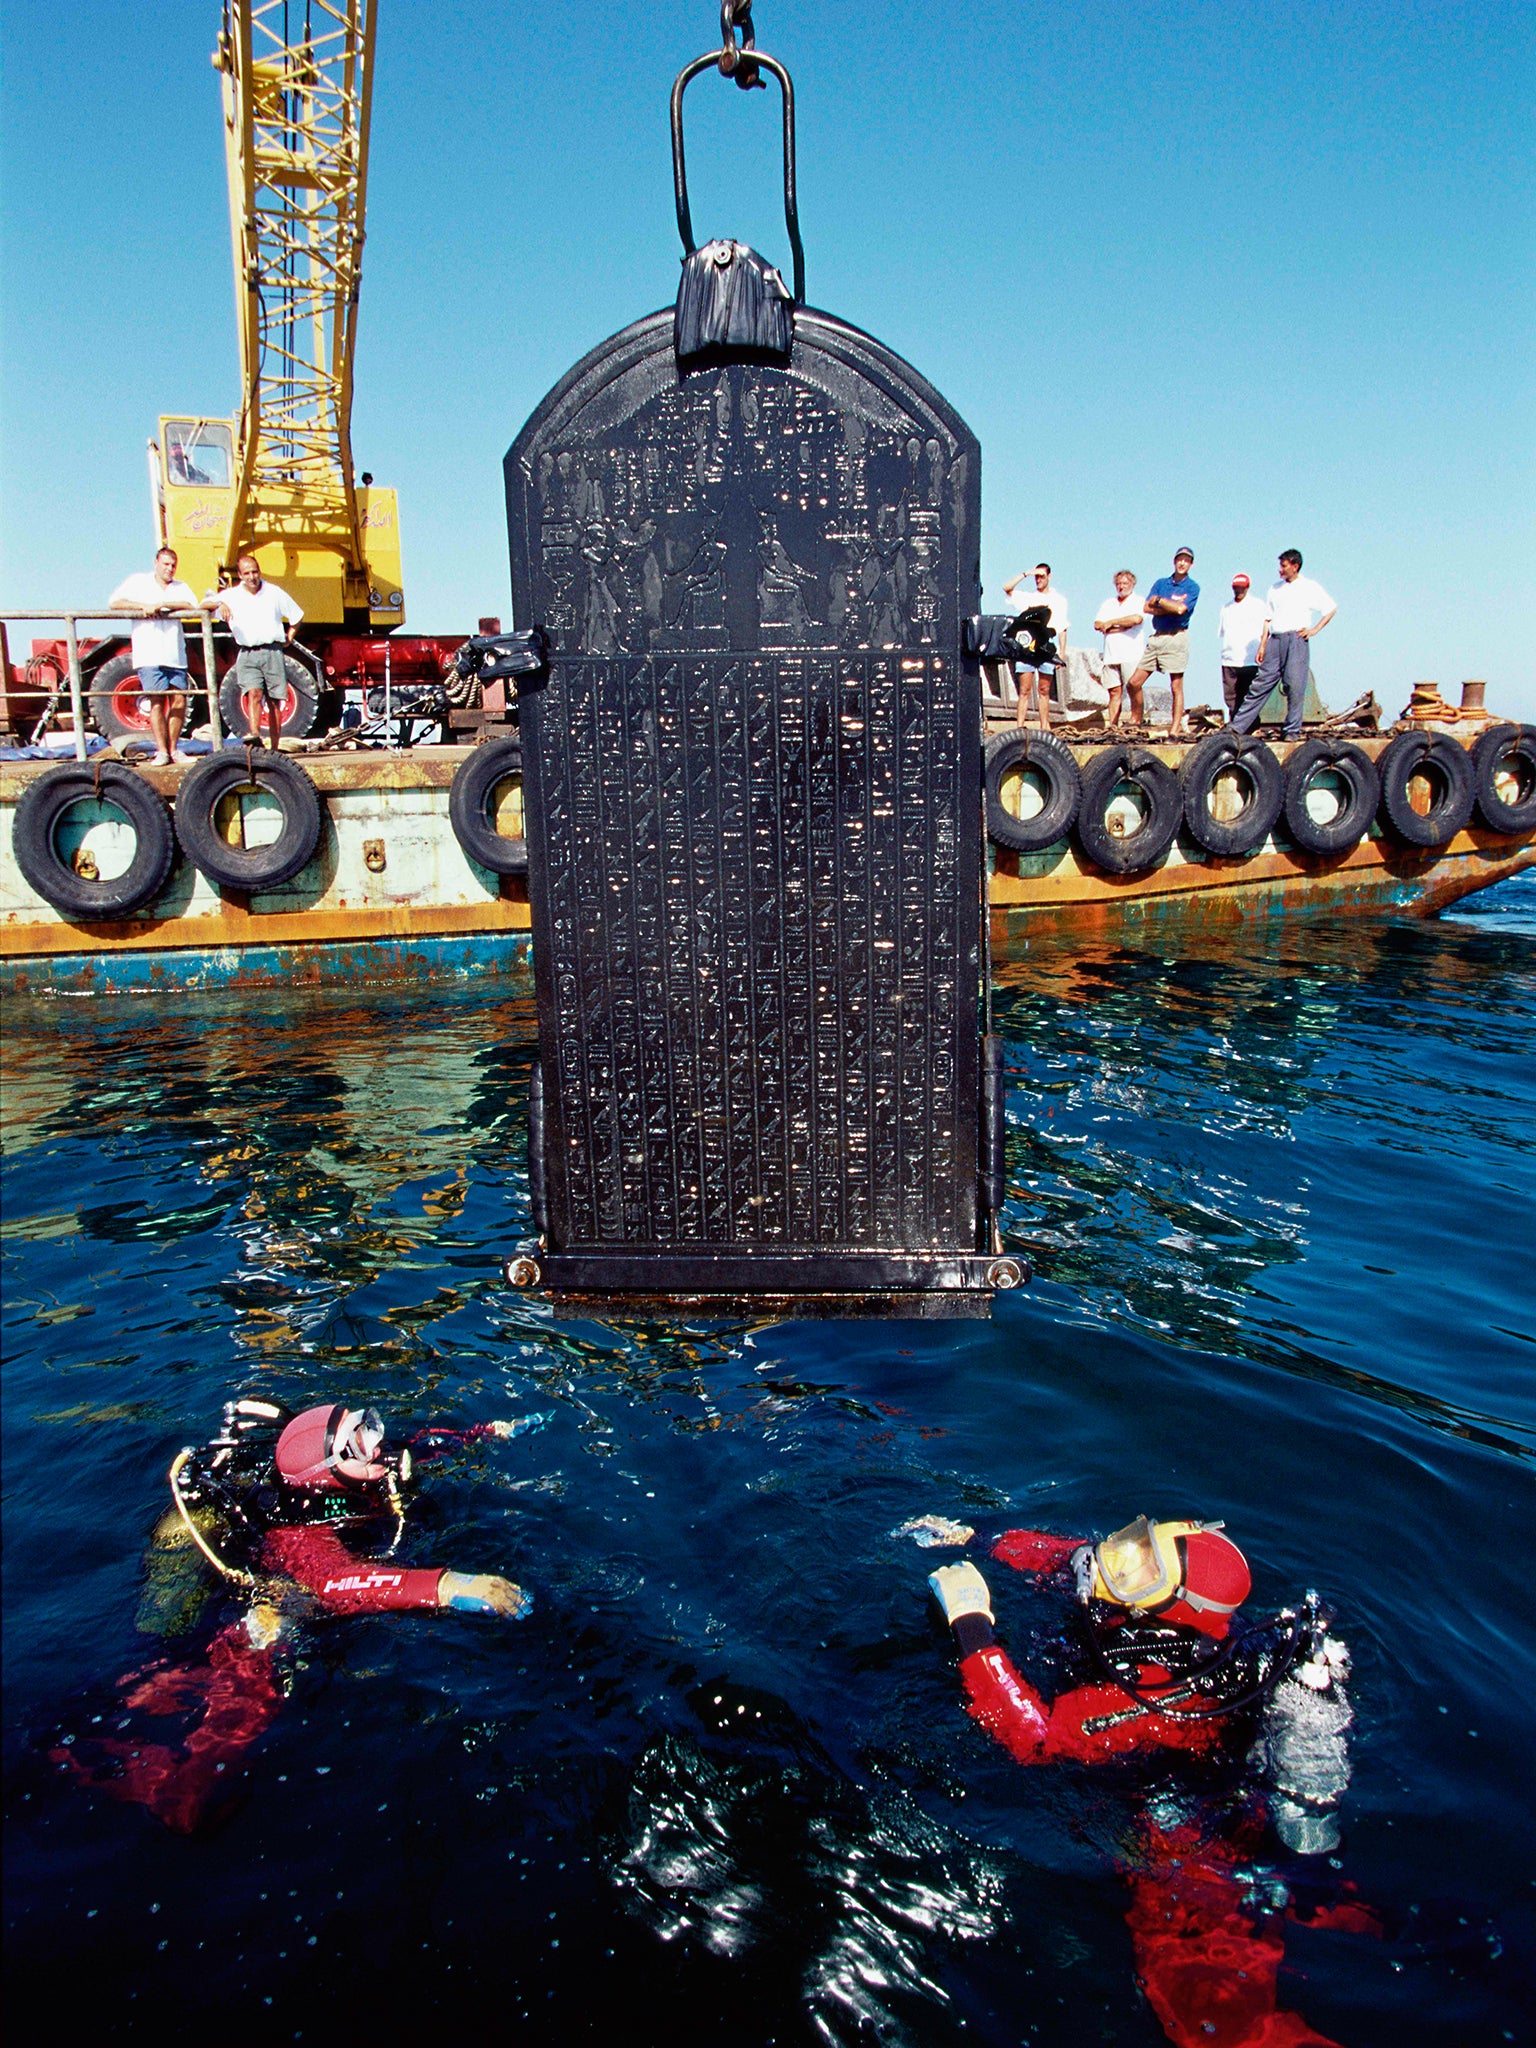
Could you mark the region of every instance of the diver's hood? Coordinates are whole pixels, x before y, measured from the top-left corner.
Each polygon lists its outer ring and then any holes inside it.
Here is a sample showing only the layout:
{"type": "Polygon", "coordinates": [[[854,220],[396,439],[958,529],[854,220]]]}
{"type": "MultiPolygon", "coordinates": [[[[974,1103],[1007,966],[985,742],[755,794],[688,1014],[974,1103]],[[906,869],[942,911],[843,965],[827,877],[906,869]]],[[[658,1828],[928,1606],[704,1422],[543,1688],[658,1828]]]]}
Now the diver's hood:
{"type": "MultiPolygon", "coordinates": [[[[294,1418],[279,1436],[275,1456],[278,1475],[285,1484],[314,1491],[351,1491],[385,1483],[397,1461],[383,1457],[384,1429],[376,1409],[351,1409],[340,1403],[313,1407],[294,1418]]],[[[409,1457],[402,1451],[401,1464],[409,1457]]]]}

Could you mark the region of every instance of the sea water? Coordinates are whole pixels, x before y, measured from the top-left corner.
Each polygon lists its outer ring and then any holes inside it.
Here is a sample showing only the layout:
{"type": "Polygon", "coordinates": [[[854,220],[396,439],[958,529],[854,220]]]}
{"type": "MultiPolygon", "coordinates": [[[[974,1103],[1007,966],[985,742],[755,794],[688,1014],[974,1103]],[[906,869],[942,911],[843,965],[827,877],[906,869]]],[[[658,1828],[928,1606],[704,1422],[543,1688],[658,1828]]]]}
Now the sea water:
{"type": "MultiPolygon", "coordinates": [[[[1031,946],[998,963],[998,1022],[1010,1049],[1008,1237],[1038,1275],[983,1322],[812,1322],[699,1315],[561,1320],[500,1277],[529,1228],[523,1134],[534,1016],[526,981],[439,991],[14,1001],[5,1040],[5,1665],[9,1979],[36,2039],[350,2040],[412,2037],[630,2042],[1153,2043],[1163,2038],[1133,1979],[1124,1875],[1150,1788],[1137,1768],[1021,1770],[964,1715],[952,1650],[925,1597],[936,1555],[895,1532],[916,1517],[1100,1533],[1143,1513],[1221,1518],[1252,1560],[1261,1607],[1319,1589],[1351,1654],[1347,1785],[1314,1888],[1368,1903],[1382,1934],[1288,1927],[1280,2002],[1351,2047],[1527,2039],[1532,1951],[1533,1164],[1536,1160],[1536,878],[1521,878],[1429,924],[1345,922],[1200,941],[1031,946]],[[169,1622],[145,1593],[146,1549],[177,1447],[205,1439],[229,1393],[374,1403],[401,1425],[547,1415],[540,1430],[472,1445],[426,1470],[401,1555],[516,1578],[536,1600],[525,1623],[456,1615],[300,1620],[283,1656],[287,1701],[234,1777],[219,1827],[190,1841],[70,1778],[49,1756],[107,1724],[127,1678],[238,1612],[217,1595],[169,1622]]],[[[1022,1579],[988,1565],[1001,1635],[1028,1664],[1044,1605],[1022,1579]]],[[[1297,1867],[1271,1829],[1245,1851],[1252,1896],[1283,1905],[1297,1867]]]]}

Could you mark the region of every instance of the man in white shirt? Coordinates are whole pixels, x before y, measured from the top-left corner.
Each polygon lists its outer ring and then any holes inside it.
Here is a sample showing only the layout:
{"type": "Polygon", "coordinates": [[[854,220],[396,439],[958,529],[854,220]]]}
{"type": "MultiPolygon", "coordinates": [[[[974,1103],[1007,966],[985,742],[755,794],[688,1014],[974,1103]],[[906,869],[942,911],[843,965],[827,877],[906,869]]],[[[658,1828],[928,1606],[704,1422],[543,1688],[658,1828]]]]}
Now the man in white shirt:
{"type": "Polygon", "coordinates": [[[1033,570],[1034,591],[1016,598],[1014,594],[1024,582],[1023,571],[1004,585],[1004,595],[1019,606],[1019,614],[1042,607],[1048,611],[1048,629],[1055,637],[1057,655],[1055,663],[1020,663],[1016,672],[1017,704],[1017,724],[1026,724],[1026,711],[1035,704],[1038,685],[1040,721],[1049,730],[1051,684],[1043,668],[1057,666],[1065,653],[1069,616],[1067,599],[1050,582],[1052,572],[1049,564],[1041,562],[1033,570]],[[1033,671],[1027,694],[1023,685],[1022,672],[1026,667],[1033,671]]]}
{"type": "Polygon", "coordinates": [[[1310,665],[1310,641],[1331,621],[1337,609],[1334,601],[1318,582],[1302,577],[1303,557],[1294,548],[1279,555],[1279,580],[1269,591],[1266,601],[1268,615],[1260,638],[1258,671],[1230,722],[1234,731],[1250,732],[1257,723],[1264,702],[1276,685],[1284,685],[1287,703],[1284,732],[1286,738],[1300,737],[1310,665]]]}
{"type": "MultiPolygon", "coordinates": [[[[1114,590],[1099,608],[1094,620],[1095,629],[1103,636],[1103,679],[1109,694],[1107,725],[1114,728],[1119,722],[1124,684],[1138,672],[1140,660],[1150,629],[1133,572],[1124,569],[1114,574],[1114,590]]],[[[1136,684],[1130,691],[1130,723],[1138,725],[1142,722],[1142,685],[1136,684]]]]}
{"type": "Polygon", "coordinates": [[[188,670],[184,630],[173,614],[197,609],[197,600],[191,588],[175,578],[179,559],[174,549],[163,545],[155,556],[153,570],[129,575],[108,600],[112,610],[131,611],[139,616],[131,635],[131,652],[156,745],[155,766],[190,757],[180,754],[178,744],[186,713],[188,670]]]}
{"type": "Polygon", "coordinates": [[[1223,692],[1229,720],[1257,674],[1260,647],[1269,611],[1264,601],[1251,593],[1250,580],[1246,573],[1239,572],[1232,578],[1232,599],[1219,610],[1219,639],[1223,692]]]}
{"type": "Polygon", "coordinates": [[[243,696],[256,698],[251,724],[258,738],[264,710],[273,752],[279,749],[283,708],[289,695],[283,653],[304,613],[294,600],[278,586],[265,581],[254,553],[242,553],[237,559],[238,584],[206,594],[201,606],[221,617],[230,628],[239,650],[234,671],[243,696]]]}

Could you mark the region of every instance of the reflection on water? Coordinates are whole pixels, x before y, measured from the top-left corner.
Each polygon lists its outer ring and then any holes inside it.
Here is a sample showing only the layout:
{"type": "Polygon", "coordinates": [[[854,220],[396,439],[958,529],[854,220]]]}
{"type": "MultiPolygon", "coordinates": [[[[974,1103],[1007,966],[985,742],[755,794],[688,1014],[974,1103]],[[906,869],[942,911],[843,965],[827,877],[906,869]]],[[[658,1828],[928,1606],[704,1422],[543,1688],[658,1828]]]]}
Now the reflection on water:
{"type": "MultiPolygon", "coordinates": [[[[1530,1056],[1530,948],[1469,939],[1465,924],[1450,938],[1442,927],[1298,928],[1257,958],[1220,953],[1037,950],[1001,968],[1000,1026],[1028,1053],[1013,1075],[1017,1139],[1012,1241],[1036,1252],[1044,1272],[1080,1291],[1074,1313],[1327,1377],[1341,1375],[1385,1401],[1413,1404],[1428,1423],[1529,1451],[1530,1409],[1524,1404],[1520,1445],[1501,1432],[1505,1394],[1484,1409],[1468,1396],[1483,1383],[1474,1361],[1424,1358],[1424,1371],[1382,1375],[1313,1343],[1321,1234],[1343,1206],[1375,1216],[1385,1260],[1354,1284],[1390,1316],[1403,1300],[1393,1282],[1435,1260],[1426,1236],[1441,1236],[1447,1256],[1478,1258],[1476,1204],[1521,1200],[1522,1171],[1499,1175],[1512,1143],[1500,1071],[1530,1056]],[[1310,1313],[1290,1315],[1286,1271],[1304,1263],[1310,1313]],[[1403,1177],[1433,1154],[1417,1204],[1403,1202],[1403,1177]],[[1464,1187],[1468,1210],[1444,1201],[1436,1182],[1464,1187]]],[[[1509,913],[1496,900],[1489,924],[1501,932],[1509,913]]],[[[1536,898],[1536,882],[1505,885],[1536,898]]]]}
{"type": "MultiPolygon", "coordinates": [[[[501,1282],[500,1257],[529,1230],[522,1141],[533,1015],[526,985],[469,995],[366,993],[11,1005],[4,1064],[8,1927],[18,1981],[48,1985],[66,1965],[94,2032],[147,2039],[207,2011],[234,2041],[355,2036],[359,1997],[385,1989],[393,2026],[623,2041],[1152,2043],[1161,2037],[1132,1979],[1120,1875],[1147,1788],[1117,1773],[1021,1772],[970,1724],[923,1586],[934,1559],[891,1533],[917,1515],[1102,1530],[1145,1508],[1227,1516],[1270,1603],[1319,1585],[1355,1650],[1353,1746],[1338,1869],[1382,1914],[1387,1940],[1303,1930],[1287,1935],[1288,2001],[1341,2043],[1517,2039],[1528,1965],[1525,1711],[1536,1663],[1522,1634],[1532,1437],[1529,1231],[1534,882],[1519,881],[1438,926],[1347,927],[1193,950],[1031,948],[1000,971],[999,1021],[1011,1044],[1010,1234],[1041,1275],[985,1324],[787,1324],[701,1316],[561,1319],[501,1282]],[[236,1386],[299,1404],[346,1393],[413,1421],[545,1414],[546,1428],[433,1465],[406,1538],[413,1558],[514,1576],[539,1602],[517,1630],[459,1616],[306,1621],[292,1647],[286,1705],[252,1756],[237,1812],[207,1841],[176,1841],[137,1810],[69,1790],[44,1759],[61,1730],[85,1736],[144,1654],[145,1547],[176,1446],[206,1436],[236,1386]]],[[[1039,1619],[1024,1588],[998,1585],[999,1626],[1022,1654],[1039,1619]]],[[[213,1588],[208,1626],[238,1610],[213,1588]]]]}
{"type": "Polygon", "coordinates": [[[938,1958],[960,1943],[989,1941],[1001,1932],[1007,1865],[932,1820],[908,1799],[880,1788],[859,1796],[825,1759],[808,1758],[792,1724],[772,1699],[713,1681],[698,1692],[701,1716],[732,1742],[731,1761],[714,1761],[688,1740],[668,1735],[644,1753],[634,1773],[629,1800],[630,1844],[617,1861],[613,1877],[641,1921],[660,1941],[692,1943],[712,1955],[734,1959],[768,1950],[798,1989],[798,2003],[820,2039],[899,2036],[902,2021],[951,2007],[938,1958]]]}

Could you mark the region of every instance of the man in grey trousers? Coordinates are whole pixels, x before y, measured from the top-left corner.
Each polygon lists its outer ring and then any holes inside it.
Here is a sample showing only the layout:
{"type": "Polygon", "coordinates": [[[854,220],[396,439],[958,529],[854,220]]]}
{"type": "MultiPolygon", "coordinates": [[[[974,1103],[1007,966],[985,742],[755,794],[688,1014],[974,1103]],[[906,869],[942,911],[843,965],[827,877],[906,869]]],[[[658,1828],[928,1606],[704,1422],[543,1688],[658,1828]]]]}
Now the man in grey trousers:
{"type": "Polygon", "coordinates": [[[1231,719],[1231,729],[1243,733],[1253,731],[1266,698],[1277,685],[1283,685],[1286,695],[1285,738],[1295,738],[1301,735],[1305,698],[1310,672],[1310,640],[1334,618],[1337,605],[1319,583],[1302,576],[1303,557],[1294,548],[1279,555],[1279,580],[1269,591],[1266,601],[1269,614],[1260,637],[1258,670],[1231,719]]]}

